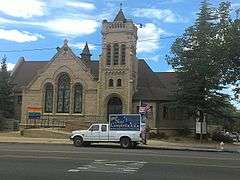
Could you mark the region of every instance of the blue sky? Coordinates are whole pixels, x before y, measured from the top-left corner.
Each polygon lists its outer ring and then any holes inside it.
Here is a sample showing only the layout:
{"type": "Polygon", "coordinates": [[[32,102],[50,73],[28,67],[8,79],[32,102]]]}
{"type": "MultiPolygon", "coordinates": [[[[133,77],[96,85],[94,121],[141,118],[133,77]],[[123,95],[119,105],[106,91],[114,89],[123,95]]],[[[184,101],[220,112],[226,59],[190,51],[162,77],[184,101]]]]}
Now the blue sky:
{"type": "MultiPolygon", "coordinates": [[[[67,38],[71,47],[76,54],[80,54],[83,46],[86,41],[89,43],[93,58],[97,60],[101,52],[101,23],[103,19],[113,20],[119,10],[119,3],[123,4],[123,8],[126,18],[131,19],[137,24],[142,24],[143,28],[139,29],[138,34],[139,40],[137,57],[144,58],[154,71],[171,71],[171,67],[165,62],[165,55],[169,53],[170,47],[175,39],[170,37],[181,35],[186,27],[192,25],[196,17],[201,0],[7,0],[0,0],[0,57],[5,54],[8,59],[8,66],[10,70],[17,61],[19,57],[23,56],[28,60],[50,60],[56,52],[56,46],[62,46],[64,38],[67,38]],[[41,48],[51,48],[50,50],[32,51],[20,51],[25,49],[30,50],[41,48]],[[2,51],[10,51],[12,50],[19,50],[19,52],[1,52],[2,51]],[[151,39],[148,41],[145,39],[151,39]]],[[[233,10],[240,7],[240,0],[231,0],[233,6],[233,10]]],[[[209,0],[214,6],[222,1],[219,0],[209,0]]]]}

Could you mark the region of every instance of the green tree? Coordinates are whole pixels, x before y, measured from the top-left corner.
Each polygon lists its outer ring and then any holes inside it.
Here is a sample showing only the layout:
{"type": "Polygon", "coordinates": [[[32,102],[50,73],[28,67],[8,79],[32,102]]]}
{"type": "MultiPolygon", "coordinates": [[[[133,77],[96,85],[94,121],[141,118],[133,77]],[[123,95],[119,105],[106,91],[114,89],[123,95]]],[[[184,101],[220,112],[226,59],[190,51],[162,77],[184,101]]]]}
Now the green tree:
{"type": "Polygon", "coordinates": [[[7,70],[7,66],[6,64],[7,58],[8,57],[4,56],[1,61],[0,79],[0,111],[2,112],[3,116],[7,117],[11,117],[11,116],[13,113],[13,97],[12,88],[10,84],[10,75],[8,71],[7,70]]]}
{"type": "MultiPolygon", "coordinates": [[[[217,42],[221,40],[219,32],[224,24],[227,28],[228,26],[229,8],[227,4],[221,5],[218,13],[207,0],[203,0],[194,25],[186,29],[185,33],[174,42],[171,48],[172,54],[167,58],[168,62],[175,70],[179,79],[178,84],[179,88],[176,93],[176,105],[189,110],[195,118],[200,110],[200,118],[203,119],[203,114],[211,115],[217,117],[228,117],[228,113],[225,112],[233,108],[229,102],[230,100],[230,96],[221,92],[225,88],[223,82],[223,74],[226,74],[226,68],[224,69],[219,57],[222,53],[216,45],[217,42]]],[[[225,34],[225,31],[221,32],[225,34]]]]}

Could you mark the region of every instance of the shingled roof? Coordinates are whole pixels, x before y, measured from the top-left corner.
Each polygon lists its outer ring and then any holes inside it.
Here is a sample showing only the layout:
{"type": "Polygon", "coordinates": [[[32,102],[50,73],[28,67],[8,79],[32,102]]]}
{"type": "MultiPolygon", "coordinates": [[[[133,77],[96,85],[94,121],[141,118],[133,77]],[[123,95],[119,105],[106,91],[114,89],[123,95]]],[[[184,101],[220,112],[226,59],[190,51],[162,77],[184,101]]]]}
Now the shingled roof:
{"type": "Polygon", "coordinates": [[[14,86],[15,93],[16,92],[21,91],[23,87],[27,86],[40,69],[41,69],[50,61],[26,61],[24,60],[19,63],[17,68],[13,73],[11,77],[11,82],[14,86]]]}
{"type": "MultiPolygon", "coordinates": [[[[168,83],[162,83],[166,81],[164,78],[166,76],[162,76],[162,73],[154,72],[151,69],[144,60],[139,60],[138,63],[138,80],[137,91],[134,95],[133,99],[136,100],[157,100],[157,101],[161,100],[166,101],[170,99],[171,91],[171,87],[168,87],[168,83]]],[[[168,79],[168,81],[173,81],[168,79]]],[[[163,75],[165,75],[164,72],[163,75]]]]}
{"type": "MultiPolygon", "coordinates": [[[[176,74],[172,72],[153,72],[144,60],[138,60],[138,77],[137,92],[133,95],[133,100],[147,100],[151,101],[155,100],[157,101],[161,100],[166,101],[170,99],[169,97],[176,88],[177,81],[176,74]]],[[[46,65],[47,65],[49,61],[22,61],[14,72],[12,76],[12,82],[14,86],[15,91],[21,91],[23,87],[27,86],[37,73],[40,70],[46,65]]],[[[96,81],[99,76],[99,61],[91,61],[90,67],[90,71],[96,81]]]]}
{"type": "Polygon", "coordinates": [[[125,16],[122,10],[123,9],[120,9],[114,20],[114,22],[118,21],[125,22],[126,20],[125,16]]]}

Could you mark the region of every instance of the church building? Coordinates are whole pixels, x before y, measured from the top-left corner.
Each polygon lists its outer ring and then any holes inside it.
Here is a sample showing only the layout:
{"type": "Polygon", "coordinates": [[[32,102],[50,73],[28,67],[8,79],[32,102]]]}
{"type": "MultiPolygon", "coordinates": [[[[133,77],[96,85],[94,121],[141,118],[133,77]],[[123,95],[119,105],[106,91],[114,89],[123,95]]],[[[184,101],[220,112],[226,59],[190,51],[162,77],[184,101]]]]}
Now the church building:
{"type": "Polygon", "coordinates": [[[120,113],[126,114],[133,113],[138,113],[140,103],[148,104],[152,110],[149,113],[147,123],[152,130],[169,131],[187,127],[194,128],[194,122],[190,121],[185,114],[169,106],[169,102],[171,102],[171,95],[176,89],[177,78],[175,72],[153,72],[143,59],[138,59],[136,55],[137,39],[137,28],[133,21],[125,18],[121,8],[117,15],[113,21],[102,20],[102,51],[99,60],[92,60],[90,51],[87,42],[80,56],[76,54],[68,47],[68,42],[66,39],[61,48],[57,48],[57,53],[48,61],[27,61],[23,57],[19,59],[12,73],[12,83],[14,84],[15,98],[15,118],[19,119],[21,128],[27,127],[29,120],[29,109],[38,109],[41,114],[41,119],[53,119],[57,121],[64,121],[68,130],[77,129],[95,122],[107,122],[109,114],[120,113]]]}

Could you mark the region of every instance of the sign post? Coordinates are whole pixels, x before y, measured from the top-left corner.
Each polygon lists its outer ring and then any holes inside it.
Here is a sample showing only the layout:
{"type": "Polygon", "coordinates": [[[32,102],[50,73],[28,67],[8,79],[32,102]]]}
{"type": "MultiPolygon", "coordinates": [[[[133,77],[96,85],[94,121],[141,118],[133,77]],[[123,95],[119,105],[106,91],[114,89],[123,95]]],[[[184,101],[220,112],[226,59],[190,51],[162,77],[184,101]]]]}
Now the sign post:
{"type": "Polygon", "coordinates": [[[206,134],[207,134],[207,130],[206,119],[206,115],[204,114],[199,111],[197,112],[196,125],[196,134],[199,134],[200,136],[200,141],[202,144],[203,135],[206,134]]]}

